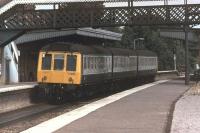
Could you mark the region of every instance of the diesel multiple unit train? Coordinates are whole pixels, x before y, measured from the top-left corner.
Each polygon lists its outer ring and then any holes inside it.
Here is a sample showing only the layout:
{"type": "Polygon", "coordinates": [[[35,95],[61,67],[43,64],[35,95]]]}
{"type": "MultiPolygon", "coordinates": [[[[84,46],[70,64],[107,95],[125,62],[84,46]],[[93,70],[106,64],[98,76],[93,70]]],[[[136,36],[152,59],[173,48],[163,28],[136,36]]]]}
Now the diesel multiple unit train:
{"type": "Polygon", "coordinates": [[[77,91],[85,90],[89,87],[86,86],[98,86],[97,88],[106,84],[109,85],[119,85],[123,81],[129,81],[133,83],[138,79],[145,80],[149,79],[153,80],[156,74],[157,70],[157,56],[153,52],[145,50],[136,50],[117,48],[113,48],[94,45],[87,45],[64,43],[60,42],[47,45],[41,49],[39,55],[37,77],[40,88],[43,88],[46,96],[53,97],[60,97],[64,95],[73,91],[76,92],[77,91]]]}

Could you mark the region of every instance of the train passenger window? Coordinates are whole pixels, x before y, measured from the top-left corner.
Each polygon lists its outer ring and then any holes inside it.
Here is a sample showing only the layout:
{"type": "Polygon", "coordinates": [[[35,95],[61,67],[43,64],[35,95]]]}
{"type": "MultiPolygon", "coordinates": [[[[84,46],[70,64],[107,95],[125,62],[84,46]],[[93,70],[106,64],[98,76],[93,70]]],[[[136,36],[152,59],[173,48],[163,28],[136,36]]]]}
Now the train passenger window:
{"type": "Polygon", "coordinates": [[[92,64],[91,66],[94,71],[95,67],[95,57],[93,57],[91,58],[92,62],[91,60],[92,64]]]}
{"type": "Polygon", "coordinates": [[[68,55],[67,58],[67,71],[76,71],[76,67],[77,57],[76,55],[68,55]]]}
{"type": "Polygon", "coordinates": [[[94,69],[97,70],[97,57],[94,57],[94,69]]]}
{"type": "Polygon", "coordinates": [[[91,57],[88,57],[88,63],[87,61],[88,65],[88,69],[91,69],[91,57]]]}
{"type": "Polygon", "coordinates": [[[103,70],[104,66],[104,57],[101,57],[101,62],[100,69],[103,70]]]}
{"type": "Polygon", "coordinates": [[[90,69],[90,57],[87,57],[87,69],[90,69]]]}
{"type": "Polygon", "coordinates": [[[84,58],[83,62],[84,60],[84,64],[83,68],[86,69],[87,69],[87,65],[86,58],[85,56],[84,58]]]}
{"type": "Polygon", "coordinates": [[[58,55],[54,55],[54,70],[63,70],[64,68],[64,55],[62,54],[56,54],[58,55]]]}
{"type": "Polygon", "coordinates": [[[108,66],[108,64],[109,60],[107,56],[105,59],[105,62],[104,67],[107,68],[108,66]]]}
{"type": "Polygon", "coordinates": [[[42,60],[42,70],[51,70],[51,65],[52,55],[50,54],[45,54],[47,55],[43,55],[42,60]]]}
{"type": "Polygon", "coordinates": [[[93,57],[90,57],[90,61],[89,62],[91,71],[93,68],[93,57]]]}

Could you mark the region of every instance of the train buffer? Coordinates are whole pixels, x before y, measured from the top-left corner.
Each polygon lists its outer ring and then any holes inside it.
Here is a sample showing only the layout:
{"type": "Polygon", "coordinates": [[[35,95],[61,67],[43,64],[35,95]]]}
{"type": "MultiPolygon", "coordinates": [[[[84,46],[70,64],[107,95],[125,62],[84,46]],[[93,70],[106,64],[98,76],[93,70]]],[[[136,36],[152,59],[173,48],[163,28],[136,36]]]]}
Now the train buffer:
{"type": "Polygon", "coordinates": [[[166,128],[170,128],[167,121],[171,119],[168,117],[172,114],[171,109],[173,104],[177,99],[181,95],[189,88],[185,85],[183,80],[162,80],[156,82],[137,87],[126,91],[121,92],[100,100],[94,102],[83,106],[70,112],[68,112],[55,118],[49,120],[26,130],[22,133],[41,132],[48,132],[63,133],[68,132],[79,133],[83,131],[89,133],[87,132],[98,133],[121,133],[125,132],[130,133],[145,133],[143,132],[152,133],[161,133],[166,131],[166,128]]]}

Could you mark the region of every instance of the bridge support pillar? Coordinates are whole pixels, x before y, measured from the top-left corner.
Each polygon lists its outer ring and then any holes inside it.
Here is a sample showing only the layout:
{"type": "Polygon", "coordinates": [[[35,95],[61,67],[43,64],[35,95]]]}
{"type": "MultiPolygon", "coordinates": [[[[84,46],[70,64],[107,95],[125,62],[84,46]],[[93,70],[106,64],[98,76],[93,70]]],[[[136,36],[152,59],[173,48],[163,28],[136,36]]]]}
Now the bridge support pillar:
{"type": "Polygon", "coordinates": [[[168,5],[168,0],[164,0],[164,5],[168,5]]]}
{"type": "Polygon", "coordinates": [[[0,47],[0,84],[4,84],[5,82],[4,68],[4,47],[0,47]]]}
{"type": "Polygon", "coordinates": [[[189,58],[188,53],[189,55],[188,41],[188,26],[186,26],[185,29],[185,84],[188,85],[189,85],[190,77],[190,71],[189,68],[190,70],[189,63],[189,58]]]}
{"type": "Polygon", "coordinates": [[[128,0],[128,7],[133,7],[133,0],[128,0]]]}
{"type": "Polygon", "coordinates": [[[6,31],[1,31],[0,29],[0,84],[5,84],[7,80],[9,77],[8,78],[9,74],[9,63],[10,65],[9,61],[11,60],[7,59],[6,58],[8,57],[4,57],[4,52],[6,44],[7,45],[25,33],[26,32],[22,30],[6,31]]]}

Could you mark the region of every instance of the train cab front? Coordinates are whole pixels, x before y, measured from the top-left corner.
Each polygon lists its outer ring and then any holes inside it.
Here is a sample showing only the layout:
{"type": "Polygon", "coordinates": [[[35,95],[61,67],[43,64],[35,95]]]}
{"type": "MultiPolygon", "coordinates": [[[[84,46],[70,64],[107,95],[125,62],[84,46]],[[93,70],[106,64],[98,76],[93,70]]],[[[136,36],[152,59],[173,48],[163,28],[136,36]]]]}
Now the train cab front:
{"type": "Polygon", "coordinates": [[[39,84],[45,84],[51,86],[61,86],[64,88],[68,86],[77,86],[81,84],[81,55],[80,53],[76,53],[52,52],[40,52],[39,57],[38,66],[37,79],[39,84]]]}

